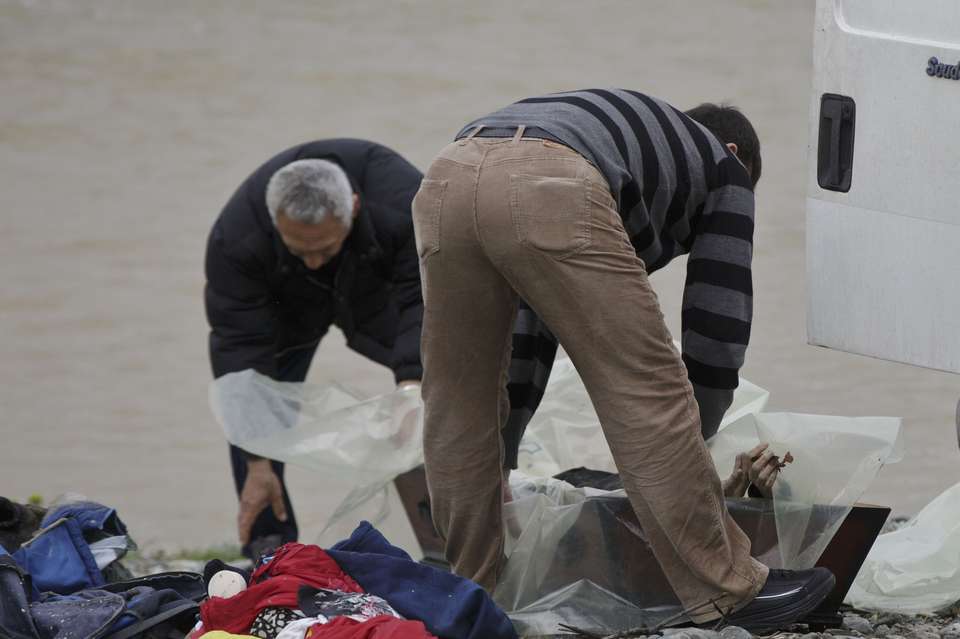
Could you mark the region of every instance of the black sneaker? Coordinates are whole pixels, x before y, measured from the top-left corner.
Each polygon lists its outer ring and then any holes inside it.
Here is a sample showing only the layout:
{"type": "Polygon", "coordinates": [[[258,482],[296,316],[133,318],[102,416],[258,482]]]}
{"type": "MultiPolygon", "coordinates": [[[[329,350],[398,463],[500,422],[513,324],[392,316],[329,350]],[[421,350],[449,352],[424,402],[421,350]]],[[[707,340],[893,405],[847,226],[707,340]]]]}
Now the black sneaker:
{"type": "Polygon", "coordinates": [[[832,591],[835,585],[835,576],[826,568],[814,568],[806,570],[770,570],[767,581],[755,599],[739,610],[726,617],[726,624],[740,626],[756,634],[782,629],[802,621],[806,616],[820,605],[832,591]]]}

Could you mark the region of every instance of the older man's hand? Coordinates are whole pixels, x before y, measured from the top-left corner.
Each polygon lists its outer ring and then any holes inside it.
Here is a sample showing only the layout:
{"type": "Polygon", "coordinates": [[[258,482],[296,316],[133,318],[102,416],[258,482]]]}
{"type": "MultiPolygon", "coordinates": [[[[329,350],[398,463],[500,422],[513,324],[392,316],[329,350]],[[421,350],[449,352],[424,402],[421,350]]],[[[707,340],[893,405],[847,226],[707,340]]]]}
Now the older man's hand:
{"type": "Polygon", "coordinates": [[[279,479],[272,469],[270,460],[265,459],[247,460],[248,472],[240,497],[240,505],[238,517],[238,532],[241,545],[245,546],[250,542],[251,530],[258,516],[267,506],[271,506],[275,515],[279,521],[283,522],[287,521],[287,514],[283,498],[283,490],[279,479]]]}

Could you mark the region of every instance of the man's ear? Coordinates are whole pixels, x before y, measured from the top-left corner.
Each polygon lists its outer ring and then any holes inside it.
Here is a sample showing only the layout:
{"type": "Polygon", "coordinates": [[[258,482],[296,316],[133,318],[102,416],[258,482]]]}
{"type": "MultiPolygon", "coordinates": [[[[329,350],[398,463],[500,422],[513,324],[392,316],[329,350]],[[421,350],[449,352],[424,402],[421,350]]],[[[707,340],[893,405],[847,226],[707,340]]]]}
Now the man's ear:
{"type": "Polygon", "coordinates": [[[360,199],[358,194],[354,193],[353,196],[353,213],[352,215],[354,219],[359,215],[360,207],[360,199]]]}
{"type": "Polygon", "coordinates": [[[738,150],[738,146],[734,143],[730,142],[732,143],[727,143],[726,146],[734,155],[737,155],[738,150]]]}

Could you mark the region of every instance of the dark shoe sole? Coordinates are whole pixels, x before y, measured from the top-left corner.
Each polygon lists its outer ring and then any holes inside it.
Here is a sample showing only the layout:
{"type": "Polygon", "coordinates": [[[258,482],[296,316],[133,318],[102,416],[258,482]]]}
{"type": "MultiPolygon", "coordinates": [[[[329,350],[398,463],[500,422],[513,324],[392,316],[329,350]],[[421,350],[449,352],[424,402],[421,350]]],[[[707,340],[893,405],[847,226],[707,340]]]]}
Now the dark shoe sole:
{"type": "Polygon", "coordinates": [[[801,623],[805,617],[816,609],[829,595],[833,591],[836,581],[835,577],[830,573],[830,577],[815,585],[808,592],[802,601],[794,605],[784,607],[782,611],[775,611],[765,614],[757,613],[745,616],[735,613],[727,619],[726,624],[740,626],[755,634],[761,634],[775,630],[779,630],[791,625],[801,623]]]}

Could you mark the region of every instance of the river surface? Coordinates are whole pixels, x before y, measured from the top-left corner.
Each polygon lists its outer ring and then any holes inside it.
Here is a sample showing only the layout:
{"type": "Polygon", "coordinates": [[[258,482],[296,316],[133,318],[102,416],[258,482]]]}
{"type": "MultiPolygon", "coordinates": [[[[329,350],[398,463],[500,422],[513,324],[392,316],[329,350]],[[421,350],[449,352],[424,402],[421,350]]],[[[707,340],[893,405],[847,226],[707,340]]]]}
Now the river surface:
{"type": "MultiPolygon", "coordinates": [[[[420,168],[469,120],[519,98],[573,88],[620,86],[655,94],[685,109],[704,101],[732,100],[754,120],[762,139],[764,172],[759,188],[755,261],[756,321],[745,376],[772,391],[770,409],[823,414],[903,416],[908,456],[884,471],[865,498],[911,514],[960,477],[953,414],[960,391],[960,377],[811,347],[805,339],[804,208],[813,13],[813,2],[729,0],[456,2],[437,0],[387,2],[66,0],[0,1],[0,447],[0,494],[16,498],[76,491],[116,507],[141,542],[189,547],[233,540],[236,509],[224,440],[207,407],[208,362],[202,297],[204,240],[212,222],[238,183],[263,160],[286,146],[317,138],[348,135],[373,139],[399,150],[420,168]]],[[[350,353],[336,334],[321,347],[310,376],[316,382],[335,380],[369,395],[390,389],[391,373],[350,353]]],[[[291,487],[305,539],[311,539],[346,487],[315,485],[307,471],[290,470],[291,487]]],[[[684,268],[680,261],[653,277],[672,330],[677,333],[684,268]]],[[[385,531],[405,546],[413,543],[409,528],[395,507],[385,531]]]]}

